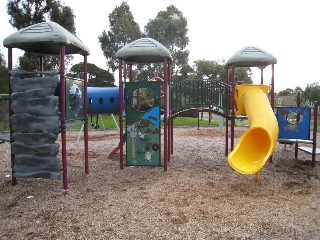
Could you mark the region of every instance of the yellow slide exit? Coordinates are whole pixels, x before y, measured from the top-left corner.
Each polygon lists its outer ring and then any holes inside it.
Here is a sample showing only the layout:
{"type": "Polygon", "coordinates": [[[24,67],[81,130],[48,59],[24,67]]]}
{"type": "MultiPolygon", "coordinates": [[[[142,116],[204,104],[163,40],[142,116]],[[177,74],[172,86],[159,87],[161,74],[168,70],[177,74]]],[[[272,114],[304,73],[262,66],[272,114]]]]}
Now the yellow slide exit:
{"type": "Polygon", "coordinates": [[[235,115],[246,115],[248,119],[250,128],[241,136],[234,149],[228,156],[228,161],[232,168],[238,172],[244,174],[253,174],[258,172],[264,165],[268,159],[273,153],[278,140],[278,133],[279,129],[276,117],[272,109],[267,96],[269,86],[263,85],[256,85],[246,84],[237,86],[235,95],[236,105],[235,115]]]}

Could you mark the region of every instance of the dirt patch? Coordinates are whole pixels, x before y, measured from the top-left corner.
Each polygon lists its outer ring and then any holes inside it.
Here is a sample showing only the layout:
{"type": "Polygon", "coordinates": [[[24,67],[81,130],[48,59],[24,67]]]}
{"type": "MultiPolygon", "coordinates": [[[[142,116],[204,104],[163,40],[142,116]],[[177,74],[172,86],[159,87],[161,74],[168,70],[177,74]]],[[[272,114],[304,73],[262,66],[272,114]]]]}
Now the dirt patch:
{"type": "MultiPolygon", "coordinates": [[[[78,132],[67,132],[67,151],[69,190],[63,190],[62,180],[57,181],[40,179],[19,179],[16,186],[11,185],[10,143],[0,144],[0,170],[2,179],[0,205],[0,239],[320,239],[320,164],[317,157],[316,168],[311,169],[311,155],[299,152],[298,159],[294,159],[294,146],[277,144],[272,163],[266,163],[261,172],[261,178],[258,182],[253,175],[243,175],[236,172],[229,166],[225,152],[225,130],[221,133],[218,128],[208,127],[205,128],[184,128],[174,129],[174,151],[168,166],[168,172],[164,172],[162,167],[126,167],[120,171],[119,152],[108,159],[108,154],[119,144],[119,133],[114,130],[89,132],[89,174],[84,174],[84,152],[83,135],[78,142],[78,132]]],[[[242,128],[235,131],[236,141],[246,129],[242,128]]]]}

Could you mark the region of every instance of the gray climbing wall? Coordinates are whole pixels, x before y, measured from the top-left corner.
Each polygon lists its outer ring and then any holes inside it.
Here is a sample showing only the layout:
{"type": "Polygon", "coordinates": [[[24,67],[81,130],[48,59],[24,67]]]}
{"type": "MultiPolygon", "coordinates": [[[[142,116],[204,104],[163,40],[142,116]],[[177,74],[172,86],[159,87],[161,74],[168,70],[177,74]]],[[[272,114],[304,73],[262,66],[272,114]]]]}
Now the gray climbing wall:
{"type": "Polygon", "coordinates": [[[42,72],[46,77],[32,77],[36,73],[32,73],[21,70],[10,70],[10,80],[12,91],[11,98],[12,102],[11,106],[13,113],[11,117],[11,127],[13,132],[12,137],[12,152],[15,156],[13,169],[15,172],[14,177],[22,178],[27,177],[52,179],[56,180],[61,179],[61,172],[60,159],[56,156],[59,152],[59,145],[55,142],[59,133],[59,124],[58,109],[59,97],[53,95],[59,80],[58,74],[57,70],[42,72]]]}

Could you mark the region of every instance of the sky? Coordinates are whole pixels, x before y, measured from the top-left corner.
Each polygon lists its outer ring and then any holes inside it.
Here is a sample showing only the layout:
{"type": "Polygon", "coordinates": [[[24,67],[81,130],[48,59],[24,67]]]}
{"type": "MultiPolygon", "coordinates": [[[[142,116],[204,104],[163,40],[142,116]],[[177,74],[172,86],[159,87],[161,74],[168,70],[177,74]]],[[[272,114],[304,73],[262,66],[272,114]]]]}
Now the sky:
{"type": "MultiPolygon", "coordinates": [[[[247,0],[200,0],[196,1],[172,0],[151,1],[147,0],[126,0],[135,19],[144,33],[144,27],[150,19],[154,19],[159,11],[165,11],[168,6],[173,5],[181,12],[188,22],[188,36],[190,41],[187,47],[190,53],[189,58],[190,66],[197,60],[216,60],[223,59],[227,60],[236,52],[244,46],[253,46],[268,52],[277,58],[274,75],[275,79],[275,90],[279,92],[288,88],[293,89],[298,86],[303,89],[309,84],[320,81],[317,71],[320,53],[320,17],[317,0],[307,0],[303,1],[293,0],[287,1],[271,0],[267,1],[247,0]]],[[[121,6],[122,0],[115,0],[111,1],[101,0],[82,1],[76,0],[59,0],[74,9],[77,36],[90,48],[90,54],[87,61],[94,64],[103,69],[107,69],[106,59],[103,55],[98,38],[105,29],[106,33],[109,29],[108,15],[117,7],[121,6]]],[[[1,52],[7,58],[7,49],[2,46],[3,39],[17,31],[8,23],[9,17],[6,12],[6,6],[7,0],[0,0],[0,41],[1,52]]],[[[264,70],[264,84],[269,84],[271,80],[271,65],[264,70]]],[[[259,84],[261,76],[259,68],[252,68],[254,83],[259,84]]],[[[76,54],[73,64],[83,61],[83,57],[76,54]]],[[[15,59],[22,53],[19,49],[13,49],[13,55],[15,59]]]]}

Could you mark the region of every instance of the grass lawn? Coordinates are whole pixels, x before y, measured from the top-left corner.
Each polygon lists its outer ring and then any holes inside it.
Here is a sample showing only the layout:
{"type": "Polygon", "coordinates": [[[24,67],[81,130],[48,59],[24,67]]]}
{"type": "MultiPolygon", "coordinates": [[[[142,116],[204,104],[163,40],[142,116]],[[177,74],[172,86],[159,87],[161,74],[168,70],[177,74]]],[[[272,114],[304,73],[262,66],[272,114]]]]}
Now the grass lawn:
{"type": "MultiPolygon", "coordinates": [[[[174,126],[175,127],[198,127],[199,123],[199,127],[208,126],[213,126],[218,127],[219,125],[219,119],[216,115],[211,121],[211,124],[209,124],[209,119],[207,118],[200,119],[192,117],[178,117],[173,120],[174,126]]],[[[117,126],[119,126],[119,117],[118,115],[114,115],[114,117],[115,121],[114,121],[112,116],[110,115],[101,115],[99,116],[98,117],[98,123],[99,129],[117,129],[117,126]]],[[[88,116],[89,129],[95,129],[96,121],[96,115],[92,116],[88,116]]],[[[241,120],[236,120],[235,125],[238,126],[249,126],[247,120],[239,121],[241,120]]],[[[9,129],[7,125],[4,126],[4,124],[0,122],[0,131],[9,131],[9,129]]],[[[72,130],[80,130],[81,128],[81,124],[73,126],[72,125],[72,130]]],[[[310,129],[312,132],[313,128],[313,121],[311,121],[310,125],[310,129]]],[[[320,122],[319,121],[317,128],[319,132],[320,130],[320,122]]],[[[223,117],[223,124],[225,127],[225,120],[223,117]]],[[[231,125],[230,121],[229,123],[229,127],[231,125]]],[[[67,128],[70,130],[71,126],[67,128]]],[[[162,125],[163,127],[163,123],[162,121],[162,125]]],[[[125,123],[124,126],[125,128],[125,123]]]]}
{"type": "MultiPolygon", "coordinates": [[[[209,124],[209,119],[206,118],[200,119],[192,117],[178,117],[173,120],[174,127],[197,127],[199,123],[199,127],[204,126],[214,126],[218,127],[219,125],[219,118],[216,117],[211,120],[211,124],[209,124]]],[[[101,115],[99,116],[98,117],[98,124],[100,129],[103,129],[103,125],[105,129],[116,129],[119,124],[119,117],[118,115],[114,115],[114,119],[116,120],[116,124],[114,121],[111,115],[101,115]]],[[[89,125],[89,129],[94,129],[96,124],[96,116],[91,117],[90,115],[88,121],[89,125]],[[90,123],[92,122],[93,124],[90,123]]],[[[246,126],[248,125],[247,121],[236,121],[236,126],[246,126]]],[[[73,127],[74,130],[79,129],[82,127],[80,126],[77,126],[73,127]]],[[[225,124],[225,119],[223,118],[222,118],[224,126],[225,124]]],[[[163,127],[163,123],[162,121],[162,125],[163,127]]]]}
{"type": "MultiPolygon", "coordinates": [[[[211,124],[209,124],[209,119],[207,118],[200,119],[192,117],[178,117],[173,120],[174,127],[198,127],[199,123],[199,127],[208,126],[213,126],[218,127],[219,125],[219,117],[218,119],[216,115],[211,121],[211,124]]],[[[116,125],[111,115],[101,115],[101,117],[99,116],[98,118],[98,122],[99,128],[103,129],[103,124],[106,129],[116,129],[119,124],[119,119],[118,115],[114,115],[114,119],[116,120],[116,125]]],[[[235,126],[249,126],[248,121],[246,120],[241,121],[236,119],[235,126]]],[[[88,121],[89,125],[89,129],[94,129],[95,127],[90,125],[91,123],[91,117],[90,115],[88,121]]],[[[92,120],[94,126],[96,122],[96,116],[93,116],[92,120]]],[[[311,121],[310,129],[312,132],[313,128],[313,121],[311,121]]],[[[73,129],[80,129],[82,125],[73,127],[73,129]]],[[[320,131],[320,121],[317,127],[318,131],[320,131]]],[[[225,120],[223,117],[223,124],[225,127],[225,120]]],[[[231,124],[229,120],[229,122],[229,127],[231,124]]],[[[162,121],[162,125],[163,127],[163,123],[162,121]]]]}

